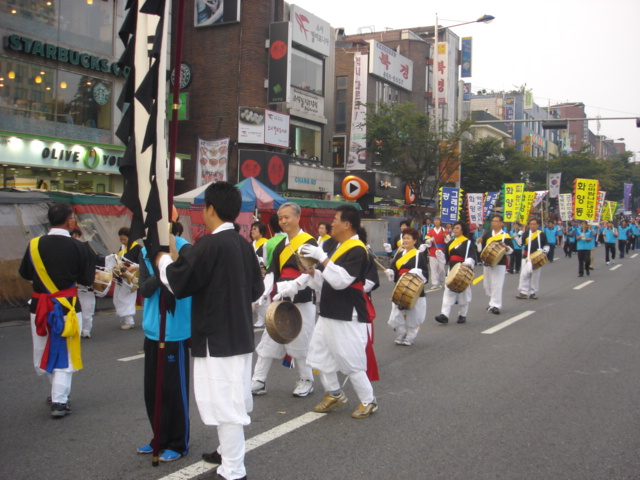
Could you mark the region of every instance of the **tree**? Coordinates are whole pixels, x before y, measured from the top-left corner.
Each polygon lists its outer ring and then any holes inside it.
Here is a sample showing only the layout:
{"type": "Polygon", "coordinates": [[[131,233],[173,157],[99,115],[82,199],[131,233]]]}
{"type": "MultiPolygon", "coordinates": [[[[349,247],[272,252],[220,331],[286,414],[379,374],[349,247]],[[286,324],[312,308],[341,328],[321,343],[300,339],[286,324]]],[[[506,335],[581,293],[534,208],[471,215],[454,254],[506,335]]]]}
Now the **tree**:
{"type": "Polygon", "coordinates": [[[448,183],[458,168],[457,146],[463,132],[468,130],[468,123],[460,124],[453,132],[443,131],[436,135],[431,117],[417,110],[415,104],[407,103],[390,105],[370,103],[367,107],[366,125],[367,129],[367,151],[375,164],[379,164],[385,170],[397,176],[408,183],[414,183],[418,192],[422,192],[427,199],[434,199],[440,187],[448,183]]]}

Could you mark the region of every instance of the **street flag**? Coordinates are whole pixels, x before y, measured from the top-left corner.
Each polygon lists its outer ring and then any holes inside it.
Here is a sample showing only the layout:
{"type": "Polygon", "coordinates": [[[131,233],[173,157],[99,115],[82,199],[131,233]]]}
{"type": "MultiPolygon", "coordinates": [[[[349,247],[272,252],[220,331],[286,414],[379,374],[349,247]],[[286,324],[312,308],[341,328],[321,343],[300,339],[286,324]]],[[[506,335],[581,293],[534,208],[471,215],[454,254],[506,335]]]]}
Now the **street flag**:
{"type": "Polygon", "coordinates": [[[532,208],[534,208],[538,206],[542,201],[546,195],[546,194],[550,191],[547,190],[543,191],[536,191],[535,193],[535,197],[532,208]]]}
{"type": "Polygon", "coordinates": [[[605,203],[606,192],[604,191],[599,191],[598,196],[597,206],[596,213],[596,222],[599,223],[602,221],[603,210],[605,203]]]}
{"type": "Polygon", "coordinates": [[[496,204],[496,202],[500,192],[486,192],[484,200],[483,213],[483,220],[487,219],[493,210],[496,204]]]}
{"type": "Polygon", "coordinates": [[[536,195],[536,192],[524,192],[522,196],[522,200],[520,205],[519,218],[519,222],[526,225],[528,222],[531,210],[532,210],[536,195]]]}
{"type": "Polygon", "coordinates": [[[571,221],[573,212],[573,201],[572,194],[568,193],[566,194],[560,194],[558,197],[558,209],[561,221],[571,221]]]}
{"type": "Polygon", "coordinates": [[[559,194],[560,190],[561,177],[562,173],[549,173],[549,198],[557,198],[559,194]]]}
{"type": "Polygon", "coordinates": [[[459,218],[459,212],[461,205],[461,188],[443,187],[440,190],[440,195],[441,215],[443,223],[455,223],[459,218]]]}
{"type": "Polygon", "coordinates": [[[574,219],[591,221],[595,220],[596,214],[596,208],[598,197],[599,185],[598,180],[578,178],[574,180],[574,219]]]}
{"type": "Polygon", "coordinates": [[[630,212],[631,208],[631,194],[632,196],[633,183],[624,183],[624,193],[623,197],[624,213],[630,212]]]}
{"type": "Polygon", "coordinates": [[[126,16],[118,35],[126,47],[118,65],[131,71],[116,105],[124,114],[115,135],[127,146],[119,167],[125,183],[121,203],[133,213],[130,238],[134,240],[144,238],[148,254],[152,259],[162,246],[169,247],[168,180],[168,141],[165,133],[167,88],[167,67],[169,4],[166,0],[129,0],[125,7],[126,16]]]}
{"type": "Polygon", "coordinates": [[[483,193],[466,193],[467,201],[467,214],[469,223],[472,224],[481,225],[483,222],[483,193]]]}
{"type": "Polygon", "coordinates": [[[522,199],[524,191],[524,183],[503,184],[503,220],[506,222],[511,222],[516,221],[520,212],[522,199]]]}

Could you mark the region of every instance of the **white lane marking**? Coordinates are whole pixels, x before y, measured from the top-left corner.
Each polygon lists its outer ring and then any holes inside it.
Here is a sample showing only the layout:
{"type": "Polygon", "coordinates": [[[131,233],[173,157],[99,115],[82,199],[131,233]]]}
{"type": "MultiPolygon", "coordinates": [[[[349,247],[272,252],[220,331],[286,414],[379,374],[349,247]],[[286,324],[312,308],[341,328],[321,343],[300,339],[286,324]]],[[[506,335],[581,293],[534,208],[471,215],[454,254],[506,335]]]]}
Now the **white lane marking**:
{"type": "Polygon", "coordinates": [[[144,358],[144,354],[140,354],[134,356],[118,359],[118,361],[125,362],[136,360],[144,358]]]}
{"type": "Polygon", "coordinates": [[[589,280],[573,288],[575,290],[579,290],[592,283],[594,283],[594,281],[593,280],[589,280]]]}
{"type": "Polygon", "coordinates": [[[636,254],[634,254],[630,257],[632,258],[636,258],[638,256],[637,252],[636,254]]]}
{"type": "Polygon", "coordinates": [[[487,330],[480,333],[484,334],[492,334],[530,315],[536,312],[534,311],[526,311],[487,330]]]}
{"type": "Polygon", "coordinates": [[[621,265],[623,264],[618,264],[610,268],[610,271],[613,271],[623,266],[621,265]]]}
{"type": "MultiPolygon", "coordinates": [[[[246,453],[267,443],[323,417],[323,413],[309,412],[271,429],[246,441],[246,453]]],[[[217,465],[200,461],[164,477],[158,480],[187,480],[196,477],[217,467],[217,465]]]]}

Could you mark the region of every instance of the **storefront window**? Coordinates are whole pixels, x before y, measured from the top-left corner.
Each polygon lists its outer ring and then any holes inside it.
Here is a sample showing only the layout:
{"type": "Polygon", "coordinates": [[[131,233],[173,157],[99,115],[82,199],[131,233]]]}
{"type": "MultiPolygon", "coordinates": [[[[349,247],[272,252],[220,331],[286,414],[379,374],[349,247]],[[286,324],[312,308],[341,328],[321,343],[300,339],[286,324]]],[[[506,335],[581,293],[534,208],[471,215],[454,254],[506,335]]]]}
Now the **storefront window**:
{"type": "Polygon", "coordinates": [[[311,55],[307,54],[292,48],[291,81],[292,86],[314,93],[323,96],[323,61],[311,55]]]}
{"type": "Polygon", "coordinates": [[[112,179],[118,176],[85,172],[70,171],[55,169],[34,168],[4,166],[0,168],[0,187],[17,188],[35,188],[52,191],[62,191],[86,193],[103,193],[109,191],[115,191],[112,179]]]}
{"type": "Polygon", "coordinates": [[[80,47],[85,51],[99,53],[109,56],[113,55],[114,10],[116,2],[99,0],[58,0],[52,1],[38,0],[2,0],[0,4],[0,25],[19,32],[24,35],[31,35],[75,47],[80,47]]]}
{"type": "Polygon", "coordinates": [[[291,119],[290,130],[290,146],[294,150],[293,155],[303,159],[308,159],[312,161],[319,161],[321,157],[321,128],[318,126],[297,121],[291,119]]]}
{"type": "Polygon", "coordinates": [[[48,136],[107,143],[112,141],[111,131],[112,125],[112,101],[113,83],[94,77],[54,69],[40,65],[0,57],[0,130],[26,132],[48,136]]]}

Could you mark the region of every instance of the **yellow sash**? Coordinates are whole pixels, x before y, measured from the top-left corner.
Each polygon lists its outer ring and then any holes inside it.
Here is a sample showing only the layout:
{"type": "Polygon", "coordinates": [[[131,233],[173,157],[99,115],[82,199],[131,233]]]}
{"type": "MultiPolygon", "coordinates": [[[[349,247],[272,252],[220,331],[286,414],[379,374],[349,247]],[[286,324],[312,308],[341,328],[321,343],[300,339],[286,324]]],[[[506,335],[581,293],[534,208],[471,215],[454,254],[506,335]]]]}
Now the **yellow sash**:
{"type": "Polygon", "coordinates": [[[401,266],[407,263],[416,256],[418,250],[414,248],[408,252],[404,255],[399,258],[395,263],[396,269],[399,270],[401,266]]]}
{"type": "Polygon", "coordinates": [[[267,242],[267,239],[263,237],[258,240],[255,241],[255,245],[254,250],[256,251],[263,245],[267,242]]]}
{"type": "MultiPolygon", "coordinates": [[[[79,324],[75,308],[77,297],[74,297],[71,304],[64,296],[56,298],[63,306],[69,310],[65,318],[65,325],[61,336],[67,339],[67,348],[71,358],[71,362],[76,371],[83,368],[81,356],[80,337],[80,331],[79,324]]],[[[59,290],[48,274],[41,258],[38,248],[40,237],[36,237],[30,241],[30,254],[37,273],[44,285],[51,294],[57,293],[59,290]]]]}
{"type": "Polygon", "coordinates": [[[323,242],[331,238],[331,235],[327,234],[326,234],[321,237],[320,236],[320,241],[323,242]]]}
{"type": "Polygon", "coordinates": [[[535,240],[539,235],[540,230],[536,230],[536,231],[529,235],[525,241],[525,245],[528,245],[530,242],[531,241],[535,240]]]}
{"type": "Polygon", "coordinates": [[[310,239],[313,239],[313,237],[307,233],[301,231],[294,239],[290,241],[289,245],[284,248],[280,255],[279,263],[280,271],[282,271],[282,269],[288,260],[295,251],[310,239]]]}
{"type": "Polygon", "coordinates": [[[469,239],[463,235],[460,235],[453,240],[449,246],[448,250],[449,252],[465,241],[469,239]]]}
{"type": "Polygon", "coordinates": [[[123,245],[121,249],[118,251],[118,255],[124,256],[128,251],[138,245],[138,243],[134,241],[131,245],[131,248],[129,248],[125,245],[123,245]]]}
{"type": "Polygon", "coordinates": [[[503,236],[505,240],[506,239],[510,239],[511,238],[509,234],[505,232],[502,232],[497,235],[495,235],[487,239],[486,244],[485,246],[494,241],[503,241],[503,236]]]}
{"type": "Polygon", "coordinates": [[[358,239],[352,238],[342,243],[338,249],[332,255],[330,261],[334,262],[341,256],[345,253],[352,248],[356,247],[360,247],[364,248],[366,253],[366,247],[362,241],[358,239]]]}
{"type": "Polygon", "coordinates": [[[397,248],[400,248],[402,245],[402,234],[400,238],[397,242],[397,248]]]}

